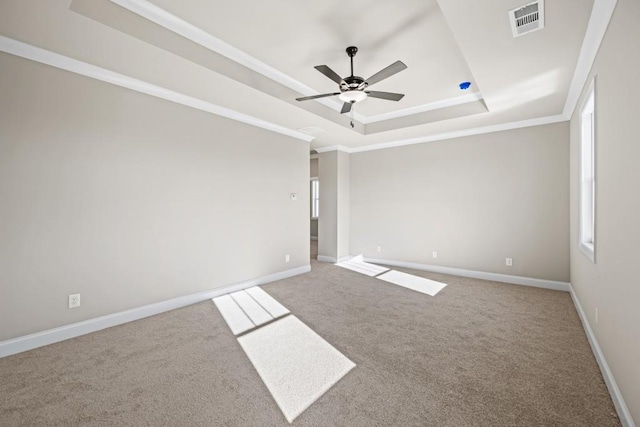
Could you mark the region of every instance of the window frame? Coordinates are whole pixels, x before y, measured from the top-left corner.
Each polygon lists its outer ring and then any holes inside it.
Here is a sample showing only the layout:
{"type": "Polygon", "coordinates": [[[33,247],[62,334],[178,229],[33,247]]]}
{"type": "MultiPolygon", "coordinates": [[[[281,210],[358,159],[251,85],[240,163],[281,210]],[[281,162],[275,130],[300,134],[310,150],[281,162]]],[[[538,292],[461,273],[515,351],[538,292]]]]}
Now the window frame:
{"type": "Polygon", "coordinates": [[[579,189],[580,193],[579,208],[579,249],[595,264],[596,240],[596,119],[595,96],[595,77],[588,89],[580,110],[579,123],[580,128],[579,149],[579,189]]]}

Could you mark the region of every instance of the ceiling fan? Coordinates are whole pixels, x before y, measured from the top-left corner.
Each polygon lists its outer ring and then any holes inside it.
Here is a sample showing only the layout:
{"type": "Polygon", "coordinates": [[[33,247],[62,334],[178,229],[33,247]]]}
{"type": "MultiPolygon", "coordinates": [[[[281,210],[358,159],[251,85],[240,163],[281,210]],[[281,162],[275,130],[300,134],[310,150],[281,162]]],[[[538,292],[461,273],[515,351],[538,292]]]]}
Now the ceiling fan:
{"type": "Polygon", "coordinates": [[[365,80],[361,77],[353,75],[353,59],[358,50],[356,46],[350,46],[346,50],[351,62],[351,75],[347,77],[342,78],[327,65],[321,65],[313,67],[338,84],[340,92],[336,92],[296,98],[297,101],[303,101],[338,95],[344,103],[340,114],[350,112],[354,103],[361,101],[369,97],[394,101],[398,101],[404,97],[404,94],[365,90],[370,86],[399,72],[407,68],[403,62],[397,61],[365,80]]]}

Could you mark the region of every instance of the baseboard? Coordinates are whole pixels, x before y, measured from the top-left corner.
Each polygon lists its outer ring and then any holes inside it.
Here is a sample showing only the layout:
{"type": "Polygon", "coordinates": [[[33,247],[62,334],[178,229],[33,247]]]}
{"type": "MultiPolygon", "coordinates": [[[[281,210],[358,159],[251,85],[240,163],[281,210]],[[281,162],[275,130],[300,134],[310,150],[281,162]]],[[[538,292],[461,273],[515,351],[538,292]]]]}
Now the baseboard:
{"type": "Polygon", "coordinates": [[[318,239],[318,236],[310,236],[310,240],[315,241],[319,240],[318,239]]]}
{"type": "Polygon", "coordinates": [[[624,427],[635,427],[635,424],[631,416],[630,412],[618,387],[616,382],[597,340],[589,324],[583,309],[571,285],[570,286],[570,292],[573,302],[583,326],[585,332],[606,384],[621,422],[624,427]]]}
{"type": "Polygon", "coordinates": [[[520,285],[570,292],[570,287],[568,282],[564,282],[533,278],[478,271],[416,263],[383,259],[364,257],[364,261],[368,262],[393,266],[453,275],[501,282],[520,285]]]}
{"type": "Polygon", "coordinates": [[[180,297],[128,310],[91,319],[40,332],[0,342],[0,358],[26,351],[115,326],[186,306],[232,292],[302,274],[311,271],[311,265],[304,266],[233,284],[198,293],[180,297]]]}

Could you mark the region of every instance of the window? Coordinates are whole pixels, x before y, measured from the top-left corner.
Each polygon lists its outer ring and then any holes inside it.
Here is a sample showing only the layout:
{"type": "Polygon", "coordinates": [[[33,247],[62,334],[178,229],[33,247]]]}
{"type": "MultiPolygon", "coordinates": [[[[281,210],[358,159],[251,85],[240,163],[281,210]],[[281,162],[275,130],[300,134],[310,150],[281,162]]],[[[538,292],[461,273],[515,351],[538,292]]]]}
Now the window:
{"type": "Polygon", "coordinates": [[[595,106],[594,85],[592,83],[580,115],[580,213],[579,246],[582,252],[590,258],[592,262],[595,262],[595,106]]]}
{"type": "Polygon", "coordinates": [[[319,215],[319,182],[317,178],[311,180],[311,219],[317,219],[319,215]]]}

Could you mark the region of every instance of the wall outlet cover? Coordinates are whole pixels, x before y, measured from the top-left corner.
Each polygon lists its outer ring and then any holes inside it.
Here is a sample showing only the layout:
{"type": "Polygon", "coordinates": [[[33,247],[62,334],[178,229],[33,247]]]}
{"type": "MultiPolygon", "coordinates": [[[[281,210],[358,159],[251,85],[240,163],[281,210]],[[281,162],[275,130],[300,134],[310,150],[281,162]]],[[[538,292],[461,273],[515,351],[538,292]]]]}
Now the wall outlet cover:
{"type": "Polygon", "coordinates": [[[80,294],[72,294],[68,296],[68,308],[75,308],[80,307],[80,302],[81,302],[80,298],[80,294]]]}

